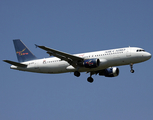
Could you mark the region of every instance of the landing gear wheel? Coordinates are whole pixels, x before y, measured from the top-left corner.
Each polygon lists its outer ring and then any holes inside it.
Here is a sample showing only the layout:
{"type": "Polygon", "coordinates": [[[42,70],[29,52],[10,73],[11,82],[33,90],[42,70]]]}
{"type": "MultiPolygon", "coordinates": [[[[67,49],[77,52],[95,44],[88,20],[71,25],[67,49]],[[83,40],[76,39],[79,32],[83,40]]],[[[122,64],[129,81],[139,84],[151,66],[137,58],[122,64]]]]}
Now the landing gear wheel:
{"type": "Polygon", "coordinates": [[[132,70],[130,70],[131,73],[135,73],[134,72],[133,68],[132,70]]]}
{"type": "Polygon", "coordinates": [[[77,78],[78,77],[80,76],[80,72],[76,71],[75,70],[74,74],[77,78]]]}
{"type": "Polygon", "coordinates": [[[92,77],[88,77],[87,80],[88,82],[92,83],[94,81],[92,77]]]}

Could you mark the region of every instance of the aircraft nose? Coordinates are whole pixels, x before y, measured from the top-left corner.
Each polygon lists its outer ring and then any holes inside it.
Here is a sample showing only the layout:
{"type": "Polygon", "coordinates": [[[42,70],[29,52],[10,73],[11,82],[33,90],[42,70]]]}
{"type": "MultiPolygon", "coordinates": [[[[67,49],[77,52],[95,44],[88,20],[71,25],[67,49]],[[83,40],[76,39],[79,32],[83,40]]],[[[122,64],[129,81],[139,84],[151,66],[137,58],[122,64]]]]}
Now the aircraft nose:
{"type": "Polygon", "coordinates": [[[149,59],[153,56],[149,53],[146,53],[147,60],[148,59],[149,59]]]}

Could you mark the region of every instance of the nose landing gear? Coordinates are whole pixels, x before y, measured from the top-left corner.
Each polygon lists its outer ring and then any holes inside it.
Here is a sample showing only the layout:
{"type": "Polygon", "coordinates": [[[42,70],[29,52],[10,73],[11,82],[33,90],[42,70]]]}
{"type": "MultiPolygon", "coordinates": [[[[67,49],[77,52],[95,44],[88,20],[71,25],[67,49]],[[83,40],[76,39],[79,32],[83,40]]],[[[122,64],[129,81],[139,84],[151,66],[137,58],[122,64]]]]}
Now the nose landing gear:
{"type": "Polygon", "coordinates": [[[133,67],[133,63],[131,63],[130,66],[131,70],[129,71],[132,73],[134,73],[133,67]]]}

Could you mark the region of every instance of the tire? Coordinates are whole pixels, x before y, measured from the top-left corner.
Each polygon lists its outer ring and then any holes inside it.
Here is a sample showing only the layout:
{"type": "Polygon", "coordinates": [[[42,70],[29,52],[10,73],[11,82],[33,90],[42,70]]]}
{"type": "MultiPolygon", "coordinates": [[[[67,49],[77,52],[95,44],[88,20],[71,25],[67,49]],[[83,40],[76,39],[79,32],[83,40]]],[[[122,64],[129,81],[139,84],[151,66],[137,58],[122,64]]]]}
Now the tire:
{"type": "Polygon", "coordinates": [[[78,77],[80,76],[80,72],[76,71],[75,70],[74,74],[77,78],[78,77]]]}
{"type": "Polygon", "coordinates": [[[91,83],[95,80],[91,77],[88,77],[87,80],[87,81],[91,83]]]}
{"type": "Polygon", "coordinates": [[[130,70],[131,73],[134,73],[134,70],[130,70]]]}

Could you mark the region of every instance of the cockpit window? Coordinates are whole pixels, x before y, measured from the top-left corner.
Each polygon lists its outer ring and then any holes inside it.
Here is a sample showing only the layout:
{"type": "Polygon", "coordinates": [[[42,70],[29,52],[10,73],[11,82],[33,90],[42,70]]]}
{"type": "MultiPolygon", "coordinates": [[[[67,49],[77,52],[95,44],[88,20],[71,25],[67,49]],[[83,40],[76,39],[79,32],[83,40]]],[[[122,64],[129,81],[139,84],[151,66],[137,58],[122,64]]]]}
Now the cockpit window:
{"type": "Polygon", "coordinates": [[[146,51],[142,49],[138,49],[140,50],[137,50],[137,52],[144,52],[146,51]]]}

